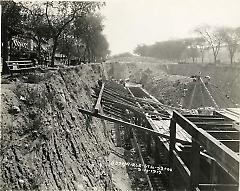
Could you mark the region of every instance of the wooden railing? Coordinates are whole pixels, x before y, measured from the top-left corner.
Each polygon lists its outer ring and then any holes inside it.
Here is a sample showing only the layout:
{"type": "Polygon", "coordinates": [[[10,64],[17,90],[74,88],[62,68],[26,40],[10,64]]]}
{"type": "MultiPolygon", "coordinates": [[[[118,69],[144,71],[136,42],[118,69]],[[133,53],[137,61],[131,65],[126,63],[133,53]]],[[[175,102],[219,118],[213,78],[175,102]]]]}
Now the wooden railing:
{"type": "Polygon", "coordinates": [[[208,154],[212,156],[218,164],[234,180],[239,184],[239,167],[240,159],[238,155],[218,140],[202,129],[197,127],[195,124],[185,117],[178,113],[179,112],[174,111],[170,126],[170,148],[169,159],[170,167],[174,169],[174,165],[178,166],[178,169],[184,179],[187,183],[190,190],[196,190],[199,186],[200,161],[200,149],[201,147],[206,150],[208,154]],[[190,165],[189,170],[184,163],[178,155],[175,147],[176,141],[176,124],[180,125],[188,134],[192,136],[192,147],[190,155],[190,165]],[[178,162],[178,164],[175,163],[178,162]]]}

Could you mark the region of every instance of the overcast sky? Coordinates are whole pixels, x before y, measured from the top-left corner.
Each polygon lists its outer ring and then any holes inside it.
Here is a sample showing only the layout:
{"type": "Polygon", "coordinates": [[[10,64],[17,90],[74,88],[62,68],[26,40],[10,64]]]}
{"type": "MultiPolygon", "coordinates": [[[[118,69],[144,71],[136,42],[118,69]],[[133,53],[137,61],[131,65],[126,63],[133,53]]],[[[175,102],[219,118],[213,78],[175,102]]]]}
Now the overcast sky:
{"type": "Polygon", "coordinates": [[[110,45],[111,54],[116,54],[128,51],[132,51],[139,43],[151,44],[158,41],[187,37],[193,35],[193,31],[196,26],[207,24],[218,26],[230,26],[235,27],[240,26],[240,0],[113,0],[109,0],[101,13],[106,17],[104,22],[105,26],[104,32],[110,45]]]}

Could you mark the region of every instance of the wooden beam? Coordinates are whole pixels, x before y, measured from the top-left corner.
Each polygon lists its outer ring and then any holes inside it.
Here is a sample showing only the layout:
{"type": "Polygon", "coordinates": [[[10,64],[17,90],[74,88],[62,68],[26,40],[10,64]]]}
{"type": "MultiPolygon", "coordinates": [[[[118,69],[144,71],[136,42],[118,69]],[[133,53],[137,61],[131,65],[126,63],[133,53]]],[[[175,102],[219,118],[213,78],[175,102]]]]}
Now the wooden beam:
{"type": "Polygon", "coordinates": [[[239,185],[237,184],[199,184],[200,191],[201,190],[212,190],[217,189],[215,190],[232,191],[238,191],[239,185]]]}
{"type": "Polygon", "coordinates": [[[104,98],[102,99],[106,101],[106,103],[113,103],[114,105],[118,105],[117,106],[126,108],[130,110],[138,113],[145,116],[145,113],[148,113],[152,115],[156,115],[162,117],[170,119],[169,116],[156,112],[146,111],[144,109],[137,107],[127,104],[117,101],[112,100],[110,99],[104,98]]]}
{"type": "Polygon", "coordinates": [[[132,128],[133,138],[133,139],[135,146],[136,147],[140,158],[141,164],[143,166],[143,170],[149,186],[150,190],[153,191],[153,188],[149,177],[147,172],[146,171],[144,159],[143,159],[140,147],[137,141],[136,134],[135,130],[133,129],[132,128]]]}
{"type": "Polygon", "coordinates": [[[104,90],[105,82],[103,82],[102,85],[98,98],[95,106],[94,111],[95,113],[99,113],[101,107],[101,103],[102,95],[104,90]]]}
{"type": "Polygon", "coordinates": [[[208,118],[198,117],[200,118],[196,117],[188,117],[187,119],[192,122],[221,122],[226,120],[225,118],[217,117],[219,118],[212,117],[214,118],[210,118],[206,117],[208,118]]]}
{"type": "Polygon", "coordinates": [[[130,101],[125,98],[118,95],[115,95],[111,93],[106,92],[108,93],[105,92],[104,93],[103,97],[106,98],[115,100],[119,101],[123,101],[121,102],[126,103],[130,105],[136,105],[135,102],[134,100],[134,102],[130,101]]]}
{"type": "Polygon", "coordinates": [[[199,114],[199,115],[190,114],[186,114],[182,116],[185,116],[183,117],[189,118],[193,117],[194,118],[202,118],[200,117],[209,118],[218,118],[222,116],[216,115],[203,115],[199,114]]]}
{"type": "Polygon", "coordinates": [[[190,176],[191,190],[193,190],[198,187],[199,182],[200,168],[200,145],[198,144],[196,138],[198,137],[192,137],[192,141],[191,156],[191,161],[190,159],[191,165],[191,172],[190,176]]]}
{"type": "MultiPolygon", "coordinates": [[[[99,118],[104,119],[108,121],[118,123],[124,126],[128,127],[132,127],[137,129],[142,130],[151,134],[152,135],[158,136],[168,139],[170,138],[170,136],[163,134],[162,134],[158,132],[144,127],[127,122],[122,120],[106,116],[107,115],[93,113],[84,109],[78,108],[78,111],[84,114],[92,116],[99,118]]],[[[186,144],[186,141],[178,139],[176,139],[176,141],[184,144],[185,142],[186,144]]]]}
{"type": "Polygon", "coordinates": [[[176,151],[174,149],[173,153],[174,159],[174,163],[177,168],[179,171],[183,179],[186,184],[187,189],[189,189],[190,185],[190,171],[183,161],[178,155],[176,151]]]}
{"type": "Polygon", "coordinates": [[[236,140],[240,139],[240,132],[238,131],[220,131],[222,130],[218,131],[218,130],[215,131],[211,130],[213,131],[207,130],[209,131],[205,131],[210,134],[217,139],[229,139],[236,140]]]}
{"type": "Polygon", "coordinates": [[[200,81],[202,84],[207,93],[211,99],[215,107],[215,108],[219,109],[219,107],[216,102],[212,95],[211,94],[207,87],[203,81],[201,77],[200,78],[199,77],[200,81]]]}
{"type": "Polygon", "coordinates": [[[193,122],[194,124],[198,126],[199,125],[205,126],[203,125],[208,126],[229,126],[227,127],[231,126],[230,127],[234,124],[232,123],[227,121],[215,122],[207,122],[201,121],[203,122],[200,121],[198,122],[193,122]]]}
{"type": "Polygon", "coordinates": [[[229,129],[225,130],[224,129],[222,130],[205,130],[206,132],[211,133],[238,133],[239,135],[240,132],[235,130],[236,129],[228,130],[229,129]]]}
{"type": "Polygon", "coordinates": [[[235,152],[238,152],[239,150],[240,140],[230,140],[224,139],[226,140],[218,140],[221,142],[229,148],[235,152]]]}
{"type": "MultiPolygon", "coordinates": [[[[173,152],[175,150],[176,138],[176,122],[172,120],[171,119],[169,128],[170,130],[170,135],[169,156],[169,167],[173,169],[174,169],[174,158],[176,158],[176,157],[173,152]]],[[[174,173],[173,175],[174,171],[170,172],[170,178],[169,180],[170,186],[174,184],[174,173]]],[[[173,191],[173,188],[172,189],[173,191]]]]}
{"type": "Polygon", "coordinates": [[[203,129],[199,128],[193,123],[186,118],[181,115],[176,111],[174,111],[173,114],[173,120],[174,120],[186,131],[191,135],[195,137],[197,137],[197,142],[204,147],[205,150],[214,157],[216,161],[232,178],[238,182],[239,176],[239,167],[240,159],[237,154],[233,152],[233,151],[206,132],[203,129]]]}

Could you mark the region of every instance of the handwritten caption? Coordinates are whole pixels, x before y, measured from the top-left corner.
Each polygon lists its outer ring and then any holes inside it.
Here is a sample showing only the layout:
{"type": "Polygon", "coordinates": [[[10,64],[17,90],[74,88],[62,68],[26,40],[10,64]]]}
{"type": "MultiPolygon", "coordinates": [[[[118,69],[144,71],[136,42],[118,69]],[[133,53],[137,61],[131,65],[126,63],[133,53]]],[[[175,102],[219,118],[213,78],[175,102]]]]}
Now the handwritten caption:
{"type": "Polygon", "coordinates": [[[124,161],[125,162],[117,161],[114,160],[110,162],[110,165],[113,166],[127,166],[135,168],[139,171],[142,171],[148,173],[153,173],[162,174],[162,172],[166,171],[171,173],[172,169],[168,167],[159,166],[155,166],[147,164],[143,165],[139,163],[126,162],[124,161]]]}

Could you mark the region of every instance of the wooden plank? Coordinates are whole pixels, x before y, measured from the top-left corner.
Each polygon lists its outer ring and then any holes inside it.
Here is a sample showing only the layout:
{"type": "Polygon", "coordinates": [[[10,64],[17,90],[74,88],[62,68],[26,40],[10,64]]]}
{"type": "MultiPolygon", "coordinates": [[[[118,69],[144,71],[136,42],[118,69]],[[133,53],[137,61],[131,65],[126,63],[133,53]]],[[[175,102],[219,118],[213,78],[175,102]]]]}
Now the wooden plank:
{"type": "Polygon", "coordinates": [[[220,127],[227,127],[228,128],[233,126],[233,123],[225,122],[194,122],[195,125],[202,127],[209,127],[213,126],[220,127]]]}
{"type": "Polygon", "coordinates": [[[210,134],[217,139],[226,139],[239,140],[240,138],[240,132],[236,131],[217,131],[217,130],[215,131],[211,130],[213,131],[208,131],[206,132],[210,134]]]}
{"type": "Polygon", "coordinates": [[[228,140],[230,139],[226,140],[227,139],[223,140],[218,140],[221,142],[233,151],[236,152],[240,151],[239,150],[240,140],[228,140]]]}
{"type": "Polygon", "coordinates": [[[170,130],[170,149],[169,153],[170,153],[169,155],[170,167],[173,167],[173,164],[170,163],[174,160],[173,159],[173,150],[175,150],[176,138],[176,122],[173,120],[171,120],[170,123],[170,128],[169,126],[170,130]]]}
{"type": "Polygon", "coordinates": [[[125,99],[126,100],[133,102],[137,101],[135,99],[135,98],[129,96],[123,95],[120,93],[118,93],[114,91],[107,89],[105,89],[104,92],[105,93],[112,95],[114,95],[125,99]]]}
{"type": "Polygon", "coordinates": [[[180,173],[183,179],[186,184],[186,187],[189,188],[190,186],[190,171],[183,161],[178,155],[176,151],[174,149],[173,153],[174,159],[174,165],[176,166],[180,173]]]}
{"type": "Polygon", "coordinates": [[[104,90],[105,82],[103,82],[102,85],[98,98],[95,106],[94,111],[95,113],[99,113],[100,107],[101,107],[101,103],[102,95],[104,90]]]}
{"type": "Polygon", "coordinates": [[[202,84],[207,93],[211,99],[215,107],[215,108],[219,109],[219,107],[216,102],[215,100],[206,86],[201,77],[200,78],[199,77],[200,81],[202,84]]]}
{"type": "Polygon", "coordinates": [[[194,117],[188,117],[188,120],[192,122],[221,122],[227,120],[224,118],[220,118],[222,117],[214,118],[216,117],[212,118],[206,118],[198,117],[200,118],[194,117]]]}
{"type": "Polygon", "coordinates": [[[32,61],[30,60],[21,60],[17,61],[6,61],[6,63],[32,63],[32,61]]]}
{"type": "Polygon", "coordinates": [[[130,101],[127,99],[118,95],[107,92],[104,91],[103,96],[104,98],[113,99],[124,102],[130,105],[136,105],[135,102],[136,101],[130,101]]]}
{"type": "Polygon", "coordinates": [[[190,117],[197,118],[202,118],[200,117],[209,118],[218,118],[222,116],[216,115],[204,115],[198,114],[200,115],[187,114],[182,115],[187,118],[192,118],[190,117]]]}
{"type": "MultiPolygon", "coordinates": [[[[131,127],[148,132],[149,134],[162,137],[168,139],[170,138],[170,136],[163,134],[162,134],[158,132],[144,127],[127,122],[122,120],[106,116],[107,115],[100,114],[96,114],[91,112],[84,109],[78,108],[78,111],[84,114],[92,116],[99,118],[104,119],[111,122],[115,122],[127,127],[131,127]]],[[[187,142],[182,140],[176,139],[176,140],[178,142],[185,143],[187,142]]]]}
{"type": "Polygon", "coordinates": [[[240,159],[236,153],[235,153],[216,139],[202,129],[198,127],[186,118],[181,115],[176,111],[174,111],[173,114],[173,120],[174,120],[184,129],[191,135],[195,137],[197,137],[197,142],[204,147],[207,151],[207,152],[213,156],[218,164],[235,180],[238,181],[239,175],[239,167],[240,159]]]}
{"type": "Polygon", "coordinates": [[[104,97],[103,98],[104,101],[105,99],[106,103],[108,102],[112,103],[117,106],[123,107],[133,111],[136,112],[140,113],[140,114],[145,116],[144,112],[145,113],[149,113],[149,114],[158,116],[163,117],[169,119],[169,116],[156,112],[146,111],[144,109],[137,107],[127,104],[117,101],[111,100],[112,99],[108,99],[104,97]]]}
{"type": "Polygon", "coordinates": [[[199,182],[200,168],[200,145],[197,143],[196,138],[198,137],[192,137],[192,141],[191,156],[191,172],[190,176],[191,190],[193,190],[197,187],[198,187],[199,182]]]}
{"type": "Polygon", "coordinates": [[[207,132],[211,134],[212,133],[238,133],[239,135],[240,132],[235,130],[236,129],[232,129],[228,130],[229,129],[225,130],[224,129],[222,130],[204,130],[207,132]]]}
{"type": "Polygon", "coordinates": [[[145,163],[142,156],[140,147],[137,141],[136,135],[136,131],[135,133],[134,129],[132,129],[133,134],[133,138],[135,146],[136,147],[140,158],[141,164],[143,166],[143,170],[149,186],[150,190],[152,191],[154,190],[151,183],[150,179],[146,171],[145,163]]]}
{"type": "Polygon", "coordinates": [[[237,184],[199,184],[200,191],[201,190],[216,190],[231,191],[238,191],[239,185],[237,184]]]}
{"type": "MultiPolygon", "coordinates": [[[[175,163],[174,164],[174,159],[176,158],[173,151],[175,150],[176,138],[176,122],[172,120],[171,119],[169,128],[170,130],[170,141],[169,145],[170,143],[169,150],[169,167],[172,169],[174,169],[175,163]]],[[[174,175],[173,173],[175,172],[170,172],[170,177],[169,181],[170,185],[173,185],[174,181],[174,175]]],[[[178,161],[178,158],[177,159],[178,161]]]]}

